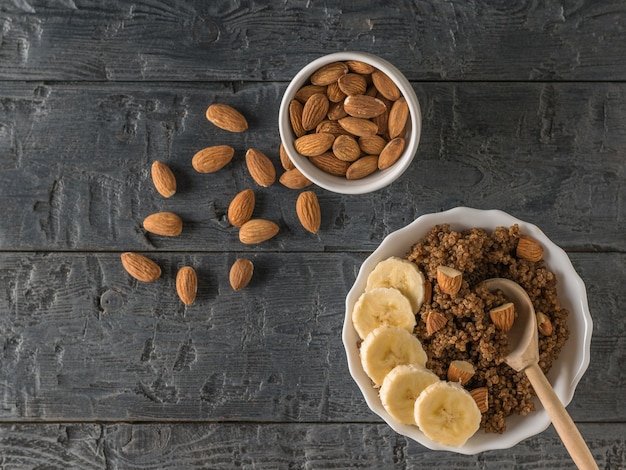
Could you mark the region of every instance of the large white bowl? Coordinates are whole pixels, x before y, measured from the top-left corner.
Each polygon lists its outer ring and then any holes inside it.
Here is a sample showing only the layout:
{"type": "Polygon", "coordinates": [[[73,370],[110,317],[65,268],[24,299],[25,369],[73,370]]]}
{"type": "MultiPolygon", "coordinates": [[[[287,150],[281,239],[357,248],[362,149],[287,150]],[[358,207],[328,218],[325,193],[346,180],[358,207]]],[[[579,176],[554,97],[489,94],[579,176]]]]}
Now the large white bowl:
{"type": "Polygon", "coordinates": [[[550,425],[550,418],[535,397],[536,410],[525,416],[512,416],[507,419],[507,430],[502,434],[478,432],[462,447],[449,447],[431,441],[415,426],[400,424],[389,415],[383,407],[376,390],[361,366],[358,344],[359,338],[352,324],[351,313],[356,301],[365,288],[367,276],[379,261],[393,255],[402,257],[406,255],[413,244],[426,236],[434,225],[448,223],[454,231],[477,227],[492,230],[499,226],[518,224],[523,233],[532,235],[543,245],[545,265],[558,277],[557,293],[563,307],[569,310],[568,324],[570,335],[547,377],[563,404],[567,406],[573,397],[576,387],[589,365],[592,322],[588,307],[585,285],[574,269],[566,253],[556,245],[535,225],[519,220],[504,212],[497,210],[481,210],[459,207],[443,212],[423,215],[407,226],[388,235],[379,246],[363,263],[354,284],[346,297],[346,309],[342,336],[350,372],[362,392],[369,407],[397,432],[414,440],[432,450],[445,450],[469,455],[489,450],[510,448],[525,439],[540,433],[550,425]]]}
{"type": "Polygon", "coordinates": [[[368,53],[347,51],[334,53],[320,57],[309,63],[296,74],[288,86],[282,98],[279,110],[279,130],[284,149],[296,167],[310,180],[318,186],[333,192],[345,194],[361,194],[375,191],[389,185],[403,174],[411,163],[415,155],[420,140],[422,123],[421,109],[415,92],[407,78],[391,63],[379,57],[368,53]],[[301,155],[296,151],[294,144],[296,138],[291,126],[289,114],[289,106],[295,95],[300,88],[309,82],[310,76],[321,67],[334,62],[355,60],[367,63],[382,71],[391,78],[398,87],[406,100],[410,111],[410,118],[407,124],[405,136],[406,146],[400,158],[390,167],[382,171],[377,171],[361,179],[349,180],[344,177],[332,175],[321,170],[311,163],[308,158],[301,155]]]}

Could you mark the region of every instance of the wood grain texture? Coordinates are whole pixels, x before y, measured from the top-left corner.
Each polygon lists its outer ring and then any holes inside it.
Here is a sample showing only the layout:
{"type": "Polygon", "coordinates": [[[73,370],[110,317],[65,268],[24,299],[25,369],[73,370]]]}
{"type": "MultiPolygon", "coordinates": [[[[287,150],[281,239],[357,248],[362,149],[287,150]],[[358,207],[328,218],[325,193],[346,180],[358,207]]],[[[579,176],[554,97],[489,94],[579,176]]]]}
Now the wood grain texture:
{"type": "MultiPolygon", "coordinates": [[[[509,449],[485,452],[478,455],[468,456],[447,452],[433,452],[395,433],[384,424],[232,424],[226,423],[204,424],[67,424],[41,425],[19,424],[0,426],[0,463],[7,468],[86,469],[198,469],[202,468],[221,469],[242,468],[275,469],[305,468],[310,469],[364,469],[449,468],[460,469],[545,468],[570,469],[572,464],[558,437],[552,428],[509,449]]],[[[624,424],[615,423],[606,425],[582,424],[581,429],[600,468],[617,470],[625,467],[626,429],[624,424]]]]}
{"type": "Polygon", "coordinates": [[[626,85],[619,83],[507,83],[415,84],[424,117],[423,135],[413,165],[395,184],[369,195],[344,196],[317,189],[322,211],[322,227],[315,237],[300,228],[295,209],[298,192],[277,184],[263,189],[250,177],[243,158],[248,147],[258,148],[271,158],[279,172],[277,115],[284,85],[275,83],[213,84],[46,84],[4,83],[7,98],[1,99],[0,146],[3,150],[0,175],[0,205],[5,209],[0,231],[0,250],[145,250],[206,251],[255,250],[284,251],[372,251],[385,236],[423,214],[462,205],[502,209],[543,229],[556,243],[570,250],[626,250],[626,190],[623,183],[626,148],[626,85]],[[245,249],[225,216],[230,200],[245,187],[254,189],[258,197],[254,216],[274,219],[282,230],[271,242],[245,249]],[[203,117],[207,106],[214,102],[230,103],[246,115],[251,129],[243,134],[228,133],[213,126],[203,117]],[[216,174],[198,174],[191,166],[191,157],[203,147],[225,144],[235,147],[235,159],[216,174]],[[146,215],[163,210],[174,211],[184,219],[183,235],[174,239],[148,235],[141,226],[146,215]],[[170,199],[161,198],[152,185],[149,168],[155,159],[169,163],[178,180],[178,193],[170,199]]]}
{"type": "MultiPolygon", "coordinates": [[[[341,337],[345,298],[365,254],[256,253],[252,258],[256,269],[250,286],[235,293],[228,282],[228,270],[238,253],[158,253],[154,258],[163,269],[163,277],[154,283],[140,283],[124,273],[118,254],[68,253],[28,254],[0,254],[0,285],[6,286],[0,302],[0,341],[3,346],[3,360],[0,366],[0,384],[5,384],[0,403],[0,420],[29,421],[97,420],[313,422],[358,422],[375,420],[348,372],[341,337]],[[190,265],[198,271],[199,287],[196,303],[186,308],[175,294],[175,275],[180,265],[190,265]]],[[[626,279],[626,257],[622,254],[572,253],[573,262],[588,284],[590,308],[596,321],[592,343],[591,364],[567,410],[579,422],[613,422],[626,419],[622,403],[625,319],[621,287],[626,279]]]]}
{"type": "Polygon", "coordinates": [[[297,70],[313,59],[338,50],[368,51],[391,60],[412,80],[624,80],[626,75],[625,32],[626,6],[618,0],[598,2],[590,0],[575,2],[445,2],[426,0],[377,0],[364,3],[345,1],[322,3],[300,0],[291,2],[248,0],[240,2],[191,0],[162,1],[80,0],[13,0],[0,6],[0,79],[125,81],[129,80],[206,81],[283,81],[291,79],[297,70]]]}

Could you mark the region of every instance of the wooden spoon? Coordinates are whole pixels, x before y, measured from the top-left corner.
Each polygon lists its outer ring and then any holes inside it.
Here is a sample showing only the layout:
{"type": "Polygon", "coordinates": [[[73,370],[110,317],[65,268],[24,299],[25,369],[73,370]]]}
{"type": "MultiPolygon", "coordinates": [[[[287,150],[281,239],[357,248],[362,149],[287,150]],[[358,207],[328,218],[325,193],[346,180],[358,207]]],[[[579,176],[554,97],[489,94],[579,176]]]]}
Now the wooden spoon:
{"type": "Polygon", "coordinates": [[[535,312],[532,303],[525,290],[515,282],[502,278],[495,278],[484,281],[485,286],[492,292],[500,290],[508,300],[514,304],[518,316],[508,334],[508,353],[505,360],[508,365],[517,371],[523,371],[527,376],[544,408],[548,414],[556,430],[574,462],[581,469],[599,469],[589,449],[571,418],[539,366],[538,336],[535,312]]]}

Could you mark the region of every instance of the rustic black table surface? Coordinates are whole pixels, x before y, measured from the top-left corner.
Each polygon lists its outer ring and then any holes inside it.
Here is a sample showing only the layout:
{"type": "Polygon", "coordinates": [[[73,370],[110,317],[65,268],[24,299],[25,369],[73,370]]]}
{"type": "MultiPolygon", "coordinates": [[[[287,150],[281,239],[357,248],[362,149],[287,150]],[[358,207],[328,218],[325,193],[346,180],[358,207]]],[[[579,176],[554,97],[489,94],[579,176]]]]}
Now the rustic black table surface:
{"type": "Polygon", "coordinates": [[[461,206],[502,210],[538,226],[566,251],[585,282],[594,323],[590,365],[568,409],[602,469],[626,467],[626,63],[626,4],[622,1],[329,1],[1,0],[0,5],[0,431],[0,469],[359,468],[573,468],[573,464],[552,427],[510,449],[471,456],[431,451],[397,434],[369,410],[349,373],[341,339],[345,297],[361,264],[386,235],[424,214],[461,206]],[[414,163],[397,182],[372,194],[344,196],[312,186],[321,203],[322,225],[316,236],[301,228],[294,208],[299,191],[281,186],[260,187],[250,178],[243,157],[248,148],[258,148],[272,158],[280,176],[278,106],[289,80],[310,60],[344,49],[371,52],[391,61],[409,78],[421,103],[424,121],[422,139],[414,163]],[[278,236],[260,245],[243,245],[225,215],[232,196],[247,187],[256,191],[255,217],[273,220],[281,227],[278,236]],[[213,102],[229,103],[248,117],[249,131],[239,134],[222,131],[205,120],[205,109],[213,102]],[[199,149],[220,143],[235,147],[235,159],[217,174],[198,174],[190,160],[199,149]],[[163,276],[153,284],[134,281],[122,268],[119,255],[127,250],[146,254],[160,264],[163,276]],[[165,209],[179,214],[185,223],[181,237],[152,236],[141,227],[145,216],[165,209]],[[155,159],[169,164],[178,180],[178,194],[167,200],[154,191],[149,169],[155,159]],[[175,275],[181,265],[195,266],[200,280],[196,302],[187,308],[176,296],[175,275]],[[228,282],[228,267],[239,257],[251,258],[256,268],[250,286],[235,293],[228,282]]]}

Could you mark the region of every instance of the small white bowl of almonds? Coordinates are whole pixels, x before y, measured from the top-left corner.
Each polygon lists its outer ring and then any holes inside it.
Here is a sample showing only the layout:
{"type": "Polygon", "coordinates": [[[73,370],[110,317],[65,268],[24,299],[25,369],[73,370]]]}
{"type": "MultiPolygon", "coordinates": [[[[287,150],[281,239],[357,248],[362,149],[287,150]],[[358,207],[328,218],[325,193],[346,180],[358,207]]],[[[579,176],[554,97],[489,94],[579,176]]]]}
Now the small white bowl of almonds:
{"type": "Polygon", "coordinates": [[[466,454],[510,447],[545,430],[551,422],[523,373],[515,371],[504,362],[508,340],[508,329],[516,320],[506,307],[509,301],[502,292],[491,293],[482,281],[500,276],[515,281],[526,290],[536,311],[541,366],[560,400],[566,407],[589,364],[592,326],[584,284],[564,251],[556,245],[537,227],[497,210],[482,210],[460,207],[448,211],[423,215],[405,227],[389,234],[361,266],[354,284],[347,296],[343,335],[350,373],[358,385],[370,409],[387,422],[391,428],[433,450],[443,450],[466,454]]]}
{"type": "Polygon", "coordinates": [[[313,183],[330,191],[346,194],[361,194],[375,191],[389,185],[404,173],[413,160],[419,143],[421,131],[421,109],[414,90],[404,75],[393,65],[380,57],[360,52],[337,52],[316,59],[299,71],[287,87],[280,105],[279,116],[279,128],[283,149],[299,171],[313,183]]]}

